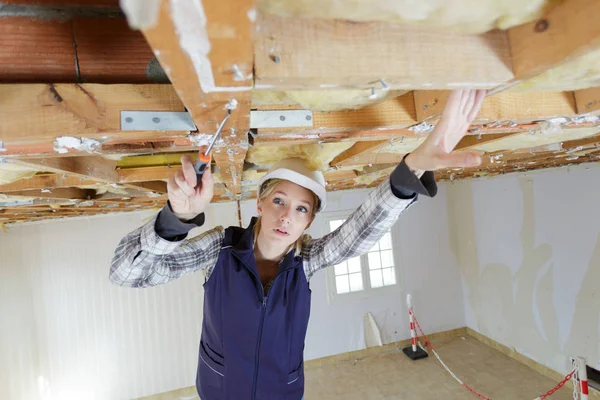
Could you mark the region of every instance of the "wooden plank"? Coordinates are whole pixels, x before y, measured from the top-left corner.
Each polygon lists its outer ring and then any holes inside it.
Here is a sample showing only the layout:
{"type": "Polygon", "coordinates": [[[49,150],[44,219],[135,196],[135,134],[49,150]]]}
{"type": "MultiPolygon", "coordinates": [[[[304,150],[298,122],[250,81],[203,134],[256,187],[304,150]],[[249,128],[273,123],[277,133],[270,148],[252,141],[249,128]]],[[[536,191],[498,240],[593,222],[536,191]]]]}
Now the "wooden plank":
{"type": "MultiPolygon", "coordinates": [[[[70,22],[51,20],[36,20],[26,17],[2,18],[0,25],[0,83],[13,82],[38,82],[42,80],[48,82],[75,82],[76,76],[75,52],[73,44],[73,37],[70,22]]],[[[11,98],[0,94],[0,98],[7,99],[11,98]]],[[[6,104],[4,100],[2,109],[6,104]]]]}
{"type": "Polygon", "coordinates": [[[13,196],[17,196],[41,198],[54,199],[78,199],[83,200],[90,199],[94,197],[96,192],[94,190],[90,190],[75,188],[60,188],[49,190],[50,189],[38,190],[30,190],[18,191],[7,193],[13,196]]]}
{"type": "MultiPolygon", "coordinates": [[[[501,92],[486,98],[476,119],[475,123],[488,123],[494,121],[508,120],[517,123],[525,123],[537,120],[559,117],[575,116],[577,112],[574,97],[572,92],[501,92]]],[[[416,114],[419,121],[441,114],[445,105],[450,91],[428,91],[420,90],[414,92],[416,114]]]]}
{"type": "Polygon", "coordinates": [[[576,91],[574,92],[577,108],[577,112],[581,114],[587,114],[592,113],[598,115],[600,114],[600,87],[590,88],[576,91]]]}
{"type": "Polygon", "coordinates": [[[149,189],[157,193],[161,193],[165,194],[168,193],[167,187],[167,183],[163,181],[149,181],[147,182],[136,183],[132,185],[134,186],[138,186],[142,188],[149,189]]]}
{"type": "Polygon", "coordinates": [[[600,2],[593,0],[567,0],[550,9],[540,20],[514,27],[508,31],[512,56],[513,69],[517,80],[536,79],[521,85],[521,89],[531,89],[555,85],[563,90],[590,87],[589,77],[598,75],[590,74],[590,70],[598,62],[600,47],[600,25],[597,20],[597,16],[600,12],[600,2]]]}
{"type": "Polygon", "coordinates": [[[428,28],[409,27],[385,22],[355,22],[339,20],[324,20],[304,18],[285,18],[273,15],[259,13],[255,45],[255,82],[258,89],[281,90],[288,89],[367,88],[384,89],[378,80],[383,79],[391,89],[446,89],[458,87],[472,87],[491,88],[513,79],[508,41],[504,31],[494,31],[479,35],[469,35],[428,28]]]}
{"type": "Polygon", "coordinates": [[[34,84],[30,85],[8,84],[0,86],[0,98],[11,100],[3,102],[0,108],[0,136],[6,145],[37,142],[45,142],[51,144],[57,137],[64,136],[85,137],[105,141],[115,137],[130,136],[134,139],[158,137],[169,137],[169,135],[181,135],[183,132],[121,132],[120,110],[184,111],[185,109],[171,85],[110,85],[88,84],[34,84]]]}
{"type": "Polygon", "coordinates": [[[91,156],[87,157],[66,157],[38,159],[9,159],[8,162],[48,172],[52,172],[58,174],[64,174],[105,183],[116,183],[118,179],[118,175],[115,169],[116,165],[115,161],[106,159],[100,156],[91,156]]]}
{"type": "Polygon", "coordinates": [[[388,143],[388,141],[372,141],[368,142],[359,142],[355,143],[352,147],[344,151],[335,157],[330,163],[331,166],[335,166],[339,165],[345,161],[352,158],[356,157],[362,154],[367,153],[374,149],[381,147],[382,144],[388,143]]]}
{"type": "Polygon", "coordinates": [[[489,134],[485,135],[467,135],[459,142],[455,148],[455,150],[467,150],[477,146],[498,141],[515,135],[519,135],[521,133],[516,133],[489,134]]]}
{"type": "Polygon", "coordinates": [[[37,190],[63,188],[92,185],[97,184],[97,181],[93,180],[85,180],[79,177],[71,176],[67,176],[63,174],[56,174],[52,175],[37,175],[28,179],[24,179],[8,184],[0,185],[0,192],[5,193],[18,191],[37,190]]]}
{"type": "Polygon", "coordinates": [[[252,35],[253,20],[249,17],[254,11],[254,0],[236,0],[223,7],[221,3],[215,0],[187,2],[172,2],[162,0],[156,25],[142,30],[151,46],[201,133],[213,133],[225,115],[225,108],[231,108],[233,99],[237,104],[224,128],[223,152],[219,153],[217,148],[213,156],[221,172],[223,180],[234,196],[240,197],[241,189],[241,174],[248,145],[246,134],[249,128],[250,94],[252,87],[252,62],[253,58],[252,35]]]}

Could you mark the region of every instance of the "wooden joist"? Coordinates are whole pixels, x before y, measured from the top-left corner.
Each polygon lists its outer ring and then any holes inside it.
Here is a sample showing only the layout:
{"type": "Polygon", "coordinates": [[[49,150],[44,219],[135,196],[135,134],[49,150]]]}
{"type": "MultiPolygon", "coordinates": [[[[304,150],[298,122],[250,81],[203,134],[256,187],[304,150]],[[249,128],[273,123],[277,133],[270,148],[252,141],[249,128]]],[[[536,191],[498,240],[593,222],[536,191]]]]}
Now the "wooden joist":
{"type": "Polygon", "coordinates": [[[381,22],[354,22],[339,20],[323,20],[304,18],[285,18],[273,15],[259,13],[255,45],[255,79],[257,89],[281,90],[290,89],[318,89],[373,88],[377,91],[391,89],[448,89],[468,86],[486,88],[494,87],[512,79],[513,75],[510,66],[510,51],[505,31],[494,31],[479,35],[469,35],[381,22]]]}
{"type": "Polygon", "coordinates": [[[224,148],[222,152],[215,151],[214,157],[222,173],[223,181],[235,197],[241,194],[241,175],[248,146],[247,134],[249,127],[250,93],[252,86],[252,30],[253,22],[249,16],[253,12],[254,2],[250,0],[236,0],[225,8],[218,0],[178,2],[162,0],[156,23],[142,28],[145,37],[157,56],[185,106],[190,113],[200,133],[214,134],[218,125],[225,116],[227,109],[231,109],[231,116],[223,131],[224,148]]]}
{"type": "Polygon", "coordinates": [[[576,100],[577,112],[581,114],[587,114],[591,113],[596,115],[600,115],[600,87],[591,88],[580,90],[574,92],[575,100],[576,100]]]}
{"type": "Polygon", "coordinates": [[[597,64],[600,58],[600,25],[597,20],[597,16],[600,12],[600,2],[593,0],[568,0],[560,3],[539,20],[511,28],[508,32],[512,57],[512,64],[516,81],[521,82],[518,88],[527,90],[544,88],[548,90],[569,90],[588,87],[598,83],[597,73],[598,69],[597,64]],[[590,73],[595,68],[596,74],[590,73]],[[529,82],[525,81],[532,78],[529,82]]]}
{"type": "MultiPolygon", "coordinates": [[[[578,113],[573,92],[501,92],[494,95],[486,97],[475,122],[487,124],[494,121],[509,121],[519,124],[539,120],[561,117],[572,117],[578,113]]],[[[416,114],[419,121],[441,114],[445,106],[450,91],[414,91],[416,114]]]]}

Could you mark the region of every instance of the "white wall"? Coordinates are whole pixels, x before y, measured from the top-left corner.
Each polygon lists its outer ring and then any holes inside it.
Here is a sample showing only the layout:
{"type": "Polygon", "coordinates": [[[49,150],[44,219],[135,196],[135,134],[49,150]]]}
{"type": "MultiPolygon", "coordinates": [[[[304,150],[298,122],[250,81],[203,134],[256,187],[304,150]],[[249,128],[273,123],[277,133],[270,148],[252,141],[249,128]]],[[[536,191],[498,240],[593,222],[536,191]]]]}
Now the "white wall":
{"type": "MultiPolygon", "coordinates": [[[[122,236],[142,224],[152,213],[146,212],[18,226],[0,235],[0,399],[38,399],[38,380],[41,376],[50,386],[54,399],[127,399],[194,385],[202,312],[202,272],[169,284],[149,289],[127,289],[110,284],[107,277],[113,250],[122,236]]],[[[395,228],[400,266],[400,286],[382,295],[374,294],[363,300],[327,304],[326,271],[318,272],[311,281],[313,293],[312,313],[306,345],[306,360],[364,348],[363,313],[371,312],[379,326],[385,343],[410,337],[406,316],[405,297],[407,289],[413,294],[416,311],[427,333],[461,327],[465,325],[459,269],[450,249],[444,188],[434,200],[425,199],[407,211],[395,228]]],[[[205,227],[237,225],[236,203],[211,205],[205,227]]],[[[353,209],[361,203],[367,192],[363,190],[329,194],[328,212],[353,209]]],[[[255,202],[243,202],[243,218],[246,223],[256,211],[255,202]]],[[[322,235],[323,221],[320,217],[310,229],[314,238],[322,235]]]]}
{"type": "Polygon", "coordinates": [[[570,371],[569,356],[586,356],[590,366],[600,367],[600,187],[600,169],[598,165],[588,165],[580,168],[546,170],[527,175],[513,175],[486,180],[462,181],[449,186],[448,204],[453,251],[459,261],[462,275],[467,325],[485,335],[561,373],[570,371]]]}

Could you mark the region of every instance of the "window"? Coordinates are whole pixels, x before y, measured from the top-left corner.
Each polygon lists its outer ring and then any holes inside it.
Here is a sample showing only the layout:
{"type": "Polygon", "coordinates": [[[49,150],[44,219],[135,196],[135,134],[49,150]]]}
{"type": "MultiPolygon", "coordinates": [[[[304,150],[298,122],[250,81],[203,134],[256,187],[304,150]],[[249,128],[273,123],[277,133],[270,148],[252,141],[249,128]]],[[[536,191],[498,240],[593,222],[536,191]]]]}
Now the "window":
{"type": "MultiPolygon", "coordinates": [[[[392,242],[392,234],[390,229],[366,254],[345,261],[332,267],[333,273],[328,275],[332,278],[333,284],[332,292],[337,295],[359,292],[395,285],[397,281],[392,242]]],[[[327,220],[329,232],[333,231],[340,227],[345,221],[345,219],[337,218],[332,218],[327,220]]]]}

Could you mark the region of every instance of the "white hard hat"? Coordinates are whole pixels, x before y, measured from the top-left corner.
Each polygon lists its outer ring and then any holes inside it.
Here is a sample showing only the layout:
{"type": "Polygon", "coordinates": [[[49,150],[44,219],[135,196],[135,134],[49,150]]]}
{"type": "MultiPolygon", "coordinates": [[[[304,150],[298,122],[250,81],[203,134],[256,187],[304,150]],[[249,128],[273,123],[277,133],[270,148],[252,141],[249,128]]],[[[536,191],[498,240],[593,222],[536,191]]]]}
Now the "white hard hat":
{"type": "Polygon", "coordinates": [[[296,158],[287,158],[273,165],[269,171],[259,182],[259,192],[263,183],[270,179],[281,179],[290,181],[312,191],[320,200],[320,207],[316,212],[323,211],[326,205],[326,196],[325,179],[322,172],[310,170],[302,159],[296,158]]]}

